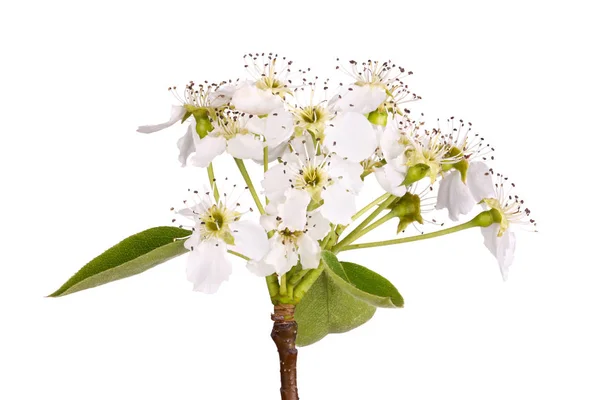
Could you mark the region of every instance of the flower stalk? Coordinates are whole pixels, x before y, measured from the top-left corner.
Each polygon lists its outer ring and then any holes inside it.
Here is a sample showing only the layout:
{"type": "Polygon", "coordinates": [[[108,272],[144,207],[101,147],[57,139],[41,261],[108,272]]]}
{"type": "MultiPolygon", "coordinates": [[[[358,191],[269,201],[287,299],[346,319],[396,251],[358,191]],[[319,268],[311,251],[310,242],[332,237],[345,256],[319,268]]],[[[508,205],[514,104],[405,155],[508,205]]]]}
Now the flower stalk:
{"type": "Polygon", "coordinates": [[[465,223],[438,231],[420,235],[384,241],[370,242],[344,246],[338,249],[338,252],[365,248],[378,247],[411,242],[433,238],[457,232],[474,227],[489,227],[494,221],[493,211],[484,211],[471,220],[465,223]]]}

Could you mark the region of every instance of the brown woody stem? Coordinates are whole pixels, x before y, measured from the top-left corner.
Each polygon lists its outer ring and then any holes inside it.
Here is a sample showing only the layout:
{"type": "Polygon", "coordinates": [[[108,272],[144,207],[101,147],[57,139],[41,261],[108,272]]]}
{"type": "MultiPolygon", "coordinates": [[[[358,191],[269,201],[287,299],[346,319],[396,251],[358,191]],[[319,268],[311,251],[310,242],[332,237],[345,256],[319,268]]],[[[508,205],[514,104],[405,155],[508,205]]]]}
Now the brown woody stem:
{"type": "Polygon", "coordinates": [[[295,306],[290,304],[274,305],[274,313],[270,316],[274,322],[271,336],[278,350],[280,362],[281,388],[281,400],[298,400],[297,377],[296,371],[297,351],[295,344],[297,332],[297,324],[294,318],[294,314],[295,306]]]}

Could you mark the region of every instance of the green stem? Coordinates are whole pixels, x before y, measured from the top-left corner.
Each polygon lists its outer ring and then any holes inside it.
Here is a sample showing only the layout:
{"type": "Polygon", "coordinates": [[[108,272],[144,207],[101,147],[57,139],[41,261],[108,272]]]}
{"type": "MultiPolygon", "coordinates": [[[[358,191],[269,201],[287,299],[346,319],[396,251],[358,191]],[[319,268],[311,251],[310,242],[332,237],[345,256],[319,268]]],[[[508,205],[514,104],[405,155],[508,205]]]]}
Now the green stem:
{"type": "Polygon", "coordinates": [[[219,201],[219,192],[216,183],[216,181],[214,173],[213,165],[214,164],[210,163],[207,168],[208,176],[211,188],[212,189],[215,200],[218,204],[219,201]]]}
{"type": "Polygon", "coordinates": [[[244,163],[242,159],[234,158],[235,161],[248,188],[261,215],[265,213],[263,206],[255,189],[252,182],[244,163]]]}
{"type": "Polygon", "coordinates": [[[355,214],[352,217],[353,222],[354,221],[364,214],[376,205],[385,200],[389,195],[388,193],[384,193],[384,194],[373,201],[364,207],[355,214]]]}
{"type": "MultiPolygon", "coordinates": [[[[265,146],[263,150],[263,172],[265,173],[268,171],[269,167],[269,160],[268,162],[269,155],[269,151],[268,146],[265,146]]],[[[269,201],[265,193],[265,205],[269,205],[269,201]]]]}
{"type": "Polygon", "coordinates": [[[243,254],[236,252],[232,250],[227,250],[227,252],[238,257],[243,259],[247,261],[251,260],[250,259],[249,257],[243,255],[243,254]]]}
{"type": "Polygon", "coordinates": [[[354,241],[363,236],[374,229],[378,227],[384,223],[396,217],[394,213],[391,212],[381,218],[370,225],[366,227],[361,231],[357,233],[353,240],[354,241]]]}
{"type": "Polygon", "coordinates": [[[287,283],[289,287],[289,285],[296,286],[302,279],[310,270],[308,269],[303,269],[293,274],[293,275],[289,280],[287,283]]]}
{"type": "Polygon", "coordinates": [[[275,274],[270,275],[265,278],[266,280],[267,285],[270,297],[273,304],[276,304],[276,299],[279,294],[279,290],[280,290],[277,274],[273,273],[275,274]]]}
{"type": "Polygon", "coordinates": [[[475,219],[465,223],[449,228],[435,232],[414,236],[397,239],[382,241],[356,244],[343,247],[337,250],[339,251],[343,251],[366,248],[385,246],[423,240],[445,235],[457,232],[474,227],[481,226],[475,219]]]}
{"type": "Polygon", "coordinates": [[[280,278],[280,287],[279,294],[282,296],[286,296],[287,294],[287,285],[286,283],[287,279],[286,274],[282,274],[280,278]]]}
{"type": "Polygon", "coordinates": [[[316,269],[311,269],[304,277],[295,287],[294,293],[294,297],[293,299],[296,304],[301,300],[321,274],[325,268],[320,267],[316,269]]]}
{"type": "Polygon", "coordinates": [[[268,166],[269,162],[268,159],[269,157],[268,146],[265,146],[263,150],[263,172],[267,172],[269,168],[268,166]]]}
{"type": "Polygon", "coordinates": [[[322,241],[321,247],[324,249],[326,249],[330,242],[332,238],[335,235],[336,225],[331,224],[331,229],[329,233],[322,241]]]}
{"type": "Polygon", "coordinates": [[[396,199],[396,197],[392,195],[388,195],[388,198],[384,202],[380,204],[376,210],[372,213],[360,224],[341,241],[337,245],[332,248],[332,252],[336,253],[343,247],[351,243],[358,237],[362,236],[361,231],[374,219],[396,199]]]}

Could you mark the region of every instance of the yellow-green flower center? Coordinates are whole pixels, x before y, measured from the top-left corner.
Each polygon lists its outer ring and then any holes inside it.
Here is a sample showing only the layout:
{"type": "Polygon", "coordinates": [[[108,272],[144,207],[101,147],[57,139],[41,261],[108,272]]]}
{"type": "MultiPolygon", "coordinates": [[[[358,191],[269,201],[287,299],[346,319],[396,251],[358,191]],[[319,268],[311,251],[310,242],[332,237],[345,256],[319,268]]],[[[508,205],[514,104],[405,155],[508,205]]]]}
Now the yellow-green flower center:
{"type": "Polygon", "coordinates": [[[328,184],[329,177],[325,171],[321,168],[319,166],[307,165],[300,171],[296,177],[295,186],[299,189],[306,190],[310,194],[313,201],[318,202],[321,200],[321,189],[328,184]]]}
{"type": "Polygon", "coordinates": [[[233,244],[233,237],[231,233],[230,224],[239,218],[239,213],[234,211],[228,210],[222,203],[217,205],[213,205],[202,214],[199,216],[201,228],[201,234],[208,238],[212,238],[224,240],[227,244],[233,244]]]}

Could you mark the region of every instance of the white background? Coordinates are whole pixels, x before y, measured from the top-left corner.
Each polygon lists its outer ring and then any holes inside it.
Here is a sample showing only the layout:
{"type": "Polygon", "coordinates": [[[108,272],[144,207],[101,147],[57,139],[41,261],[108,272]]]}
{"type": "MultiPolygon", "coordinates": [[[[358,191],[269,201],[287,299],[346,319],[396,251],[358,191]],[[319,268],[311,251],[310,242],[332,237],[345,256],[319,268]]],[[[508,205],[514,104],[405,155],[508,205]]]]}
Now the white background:
{"type": "Polygon", "coordinates": [[[174,101],[165,88],[194,80],[244,77],[241,56],[248,51],[276,51],[325,75],[332,75],[336,55],[344,59],[390,58],[415,72],[408,84],[425,99],[414,107],[433,120],[453,115],[467,119],[497,148],[495,168],[511,177],[538,221],[539,233],[518,232],[517,256],[507,283],[503,283],[497,266],[476,230],[430,241],[348,253],[344,258],[370,266],[393,281],[406,298],[403,310],[380,310],[368,324],[344,335],[333,335],[299,353],[299,382],[302,399],[350,399],[600,399],[599,288],[597,229],[598,77],[597,40],[599,33],[591,2],[475,2],[468,4],[388,1],[334,4],[323,2],[197,2],[77,2],[55,1],[7,2],[0,6],[0,116],[1,237],[0,304],[0,399],[278,399],[278,362],[270,333],[270,305],[263,280],[250,276],[241,262],[216,296],[193,293],[185,277],[183,257],[131,279],[59,299],[44,298],[91,258],[128,235],[153,226],[170,224],[169,208],[184,199],[186,189],[205,179],[200,170],[178,168],[176,143],[182,127],[147,136],[135,133],[137,125],[164,121],[174,101]]]}

